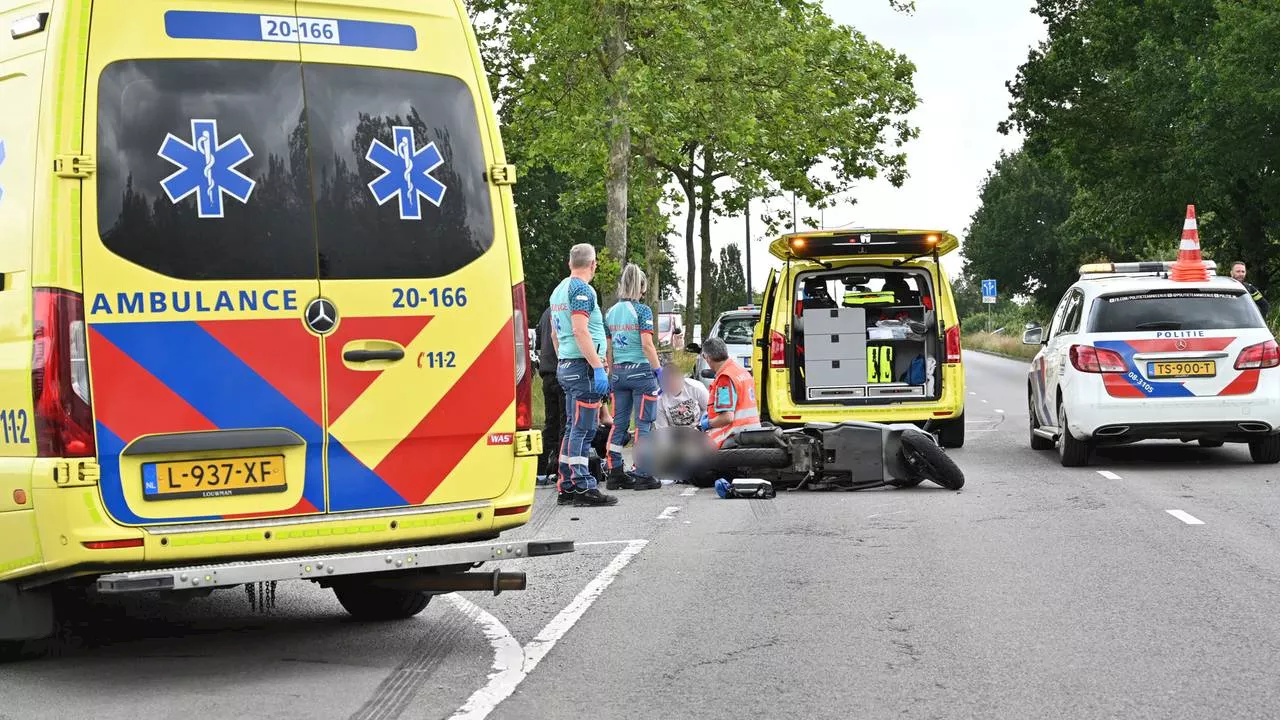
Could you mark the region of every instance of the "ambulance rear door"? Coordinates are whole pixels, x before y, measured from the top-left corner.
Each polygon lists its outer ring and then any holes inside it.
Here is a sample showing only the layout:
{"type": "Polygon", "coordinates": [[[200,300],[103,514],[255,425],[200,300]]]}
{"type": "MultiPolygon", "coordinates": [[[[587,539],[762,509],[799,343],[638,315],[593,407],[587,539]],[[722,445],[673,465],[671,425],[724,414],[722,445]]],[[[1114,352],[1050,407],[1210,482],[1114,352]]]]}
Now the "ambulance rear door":
{"type": "Polygon", "coordinates": [[[321,297],[335,324],[324,336],[329,444],[327,453],[330,509],[336,512],[485,500],[502,495],[512,480],[514,468],[516,333],[523,338],[525,322],[514,328],[512,272],[499,190],[487,178],[496,154],[485,113],[480,72],[461,5],[450,0],[379,0],[368,2],[314,0],[297,3],[315,192],[321,297]]]}
{"type": "Polygon", "coordinates": [[[316,238],[299,45],[288,35],[297,26],[293,0],[212,0],[174,4],[93,2],[87,71],[84,148],[97,161],[92,180],[84,182],[82,263],[92,397],[104,506],[118,523],[140,525],[318,513],[326,508],[323,465],[324,433],[320,337],[303,322],[307,303],[318,294],[316,238]]]}

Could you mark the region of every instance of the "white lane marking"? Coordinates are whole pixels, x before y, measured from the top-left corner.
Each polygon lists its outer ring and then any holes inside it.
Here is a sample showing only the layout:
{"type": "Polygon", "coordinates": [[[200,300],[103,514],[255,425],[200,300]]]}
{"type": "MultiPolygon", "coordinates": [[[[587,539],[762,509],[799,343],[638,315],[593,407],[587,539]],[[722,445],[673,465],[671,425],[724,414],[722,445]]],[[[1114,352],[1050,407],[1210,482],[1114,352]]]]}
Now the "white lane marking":
{"type": "Polygon", "coordinates": [[[990,402],[986,399],[982,399],[981,402],[983,403],[987,403],[990,402]]]}
{"type": "Polygon", "coordinates": [[[695,488],[689,488],[684,490],[681,494],[682,497],[686,497],[693,496],[697,493],[698,488],[694,487],[695,488]]]}
{"type": "Polygon", "coordinates": [[[682,508],[678,506],[669,506],[655,518],[659,520],[666,520],[673,519],[676,514],[680,512],[682,508]]]}
{"type": "Polygon", "coordinates": [[[494,654],[492,669],[485,686],[472,695],[462,707],[454,714],[453,718],[483,718],[511,692],[502,695],[502,689],[508,687],[513,690],[524,677],[525,653],[518,642],[501,621],[475,604],[456,594],[451,594],[447,597],[462,613],[472,618],[481,628],[493,648],[494,654]]]}
{"type": "Polygon", "coordinates": [[[1202,525],[1206,523],[1181,510],[1174,509],[1165,510],[1166,512],[1176,518],[1189,525],[1202,525]]]}
{"type": "Polygon", "coordinates": [[[994,409],[994,412],[1000,414],[1004,414],[1005,412],[1004,410],[1000,409],[994,409]]]}
{"type": "Polygon", "coordinates": [[[1118,480],[1122,479],[1121,476],[1113,472],[1105,470],[1100,470],[1096,472],[1104,478],[1111,480],[1118,480]]]}
{"type": "MultiPolygon", "coordinates": [[[[449,720],[483,720],[502,702],[509,697],[563,636],[569,631],[639,552],[647,545],[648,540],[633,540],[554,618],[522,649],[522,660],[513,673],[498,669],[495,657],[495,673],[491,674],[488,683],[472,695],[463,706],[451,716],[449,720]]],[[[510,660],[505,654],[503,660],[510,660]]]]}
{"type": "Polygon", "coordinates": [[[970,391],[969,394],[971,396],[976,396],[977,394],[976,392],[972,391],[970,391]]]}
{"type": "Polygon", "coordinates": [[[608,545],[627,544],[641,541],[632,539],[634,540],[611,540],[597,541],[575,542],[575,547],[590,546],[608,545]]]}
{"type": "Polygon", "coordinates": [[[909,512],[906,510],[900,510],[895,512],[887,513],[877,513],[867,516],[867,519],[870,519],[883,516],[889,516],[909,512]]]}

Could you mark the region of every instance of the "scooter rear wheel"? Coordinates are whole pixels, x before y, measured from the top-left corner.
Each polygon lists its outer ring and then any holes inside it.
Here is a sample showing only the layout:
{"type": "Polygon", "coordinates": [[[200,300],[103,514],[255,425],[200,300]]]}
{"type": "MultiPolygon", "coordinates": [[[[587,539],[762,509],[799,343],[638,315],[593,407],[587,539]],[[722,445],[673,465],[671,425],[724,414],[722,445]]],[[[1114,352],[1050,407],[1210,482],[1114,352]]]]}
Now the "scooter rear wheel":
{"type": "Polygon", "coordinates": [[[915,430],[906,430],[901,434],[902,450],[907,464],[914,476],[910,479],[926,479],[949,490],[958,490],[963,487],[965,480],[963,473],[959,467],[926,432],[915,430]]]}

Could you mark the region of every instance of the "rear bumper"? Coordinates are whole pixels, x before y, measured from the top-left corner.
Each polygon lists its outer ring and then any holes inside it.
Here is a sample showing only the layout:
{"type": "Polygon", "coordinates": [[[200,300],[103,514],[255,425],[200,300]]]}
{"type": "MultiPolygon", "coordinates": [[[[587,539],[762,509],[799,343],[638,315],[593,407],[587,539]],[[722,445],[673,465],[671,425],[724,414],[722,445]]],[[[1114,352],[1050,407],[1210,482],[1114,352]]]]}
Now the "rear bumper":
{"type": "Polygon", "coordinates": [[[54,464],[37,462],[28,536],[16,537],[0,550],[0,581],[15,580],[30,587],[72,578],[149,567],[176,567],[220,563],[235,560],[287,559],[325,554],[383,550],[491,540],[530,521],[534,501],[536,457],[517,456],[511,482],[501,496],[490,499],[370,511],[193,524],[128,527],[112,522],[107,514],[97,484],[58,486],[52,481],[54,464]],[[138,546],[95,549],[85,544],[133,540],[138,546]]]}
{"type": "Polygon", "coordinates": [[[1148,439],[1206,439],[1242,442],[1269,434],[1280,430],[1280,394],[1268,392],[1262,388],[1249,396],[1132,399],[1110,397],[1099,380],[1088,385],[1073,384],[1064,394],[1070,429],[1077,438],[1108,442],[1126,442],[1148,439]]]}
{"type": "Polygon", "coordinates": [[[394,550],[333,554],[316,554],[272,560],[262,560],[151,569],[103,575],[96,580],[98,592],[113,594],[231,587],[247,583],[298,580],[324,581],[351,575],[363,575],[447,566],[466,566],[487,562],[554,555],[574,552],[574,542],[565,540],[499,543],[474,543],[407,548],[394,550]]]}

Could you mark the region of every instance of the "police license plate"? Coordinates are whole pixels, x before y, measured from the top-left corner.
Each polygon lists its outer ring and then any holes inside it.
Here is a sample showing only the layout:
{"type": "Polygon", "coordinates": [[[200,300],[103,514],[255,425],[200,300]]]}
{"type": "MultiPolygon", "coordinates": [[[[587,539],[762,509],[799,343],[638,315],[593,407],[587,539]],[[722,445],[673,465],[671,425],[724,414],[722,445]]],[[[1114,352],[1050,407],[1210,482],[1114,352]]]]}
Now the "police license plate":
{"type": "Polygon", "coordinates": [[[1148,375],[1153,378],[1177,378],[1200,377],[1212,377],[1216,375],[1216,361],[1210,360],[1206,361],[1161,361],[1148,363],[1148,375]]]}
{"type": "Polygon", "coordinates": [[[144,496],[145,500],[166,500],[188,498],[211,498],[248,494],[284,492],[287,488],[283,455],[212,459],[208,460],[150,463],[142,466],[144,496]]]}

